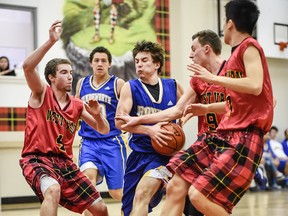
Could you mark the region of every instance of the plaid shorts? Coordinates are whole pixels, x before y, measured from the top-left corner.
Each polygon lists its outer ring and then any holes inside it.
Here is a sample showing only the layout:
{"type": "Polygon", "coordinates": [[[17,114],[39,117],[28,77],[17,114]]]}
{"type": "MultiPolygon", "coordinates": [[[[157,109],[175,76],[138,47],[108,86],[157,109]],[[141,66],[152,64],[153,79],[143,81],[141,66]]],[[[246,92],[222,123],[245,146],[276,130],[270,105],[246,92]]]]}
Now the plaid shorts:
{"type": "Polygon", "coordinates": [[[44,198],[40,186],[40,177],[45,174],[53,178],[60,184],[61,190],[61,195],[59,204],[68,209],[74,212],[81,213],[93,203],[94,201],[101,200],[100,194],[91,183],[89,179],[81,172],[79,170],[76,164],[72,160],[60,158],[59,156],[50,156],[28,155],[21,159],[20,160],[20,165],[23,171],[23,175],[28,183],[40,200],[42,202],[44,198]]]}
{"type": "Polygon", "coordinates": [[[255,171],[259,164],[263,153],[263,134],[260,129],[253,127],[246,128],[248,129],[220,132],[217,135],[213,134],[202,134],[195,143],[190,146],[187,150],[177,153],[170,161],[167,166],[169,170],[174,171],[184,179],[190,183],[205,196],[213,202],[223,207],[227,212],[231,213],[233,208],[238,202],[247,190],[254,176],[255,171]]]}

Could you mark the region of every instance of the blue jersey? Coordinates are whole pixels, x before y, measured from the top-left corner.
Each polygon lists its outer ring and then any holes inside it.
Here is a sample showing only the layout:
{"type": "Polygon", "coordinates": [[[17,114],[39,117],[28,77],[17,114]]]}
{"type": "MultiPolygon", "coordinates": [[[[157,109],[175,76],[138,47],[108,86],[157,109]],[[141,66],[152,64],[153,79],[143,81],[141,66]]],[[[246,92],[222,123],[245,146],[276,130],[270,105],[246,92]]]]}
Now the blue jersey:
{"type": "MultiPolygon", "coordinates": [[[[177,101],[177,90],[176,81],[173,79],[159,79],[159,98],[157,102],[150,93],[146,86],[138,79],[130,80],[129,83],[131,88],[131,92],[133,101],[133,106],[130,113],[131,116],[138,116],[155,113],[166,109],[176,105],[177,101]]],[[[129,145],[132,150],[139,152],[152,153],[156,152],[152,146],[150,137],[146,135],[140,134],[133,134],[129,141],[129,145]]]]}
{"type": "Polygon", "coordinates": [[[102,109],[102,113],[106,118],[109,123],[110,127],[110,132],[107,134],[101,134],[88,125],[85,121],[82,120],[81,125],[79,132],[79,136],[86,138],[106,138],[114,136],[121,134],[121,131],[116,128],[114,120],[117,106],[119,98],[117,92],[117,81],[118,77],[111,75],[110,79],[97,88],[93,84],[93,75],[84,78],[81,85],[80,90],[80,98],[87,103],[90,99],[95,98],[99,103],[102,109]]]}

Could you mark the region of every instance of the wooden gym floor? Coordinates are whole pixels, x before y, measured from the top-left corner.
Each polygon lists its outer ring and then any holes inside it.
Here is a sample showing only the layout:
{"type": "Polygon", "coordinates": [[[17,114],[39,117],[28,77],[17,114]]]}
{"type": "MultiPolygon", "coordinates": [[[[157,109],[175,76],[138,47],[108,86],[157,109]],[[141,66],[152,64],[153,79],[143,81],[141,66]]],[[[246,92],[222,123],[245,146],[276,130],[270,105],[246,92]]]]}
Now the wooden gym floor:
{"type": "MultiPolygon", "coordinates": [[[[283,216],[288,215],[288,189],[277,190],[279,191],[255,192],[247,192],[245,195],[235,208],[232,215],[235,216],[283,216]]],[[[2,212],[0,212],[1,216],[39,216],[39,203],[36,204],[7,205],[2,205],[2,212]]],[[[118,202],[114,202],[110,200],[104,200],[107,204],[109,213],[110,216],[120,216],[120,210],[121,204],[118,202]]],[[[58,216],[73,216],[80,215],[71,212],[59,206],[58,216]]],[[[159,216],[163,202],[163,200],[154,210],[149,216],[159,216]]]]}

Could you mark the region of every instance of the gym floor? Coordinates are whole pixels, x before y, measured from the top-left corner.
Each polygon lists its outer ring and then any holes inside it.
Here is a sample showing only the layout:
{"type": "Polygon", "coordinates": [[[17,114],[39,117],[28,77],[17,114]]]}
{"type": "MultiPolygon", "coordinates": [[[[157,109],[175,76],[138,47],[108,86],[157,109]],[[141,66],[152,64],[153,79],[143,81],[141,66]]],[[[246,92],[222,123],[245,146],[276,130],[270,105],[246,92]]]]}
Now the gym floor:
{"type": "MultiPolygon", "coordinates": [[[[282,190],[262,192],[247,192],[245,195],[235,208],[232,215],[235,216],[282,216],[287,215],[288,209],[288,189],[282,189],[282,190]]],[[[2,205],[2,212],[0,212],[0,215],[5,216],[39,216],[39,203],[34,204],[8,205],[2,205]]],[[[112,216],[120,216],[120,210],[121,206],[120,202],[115,202],[111,200],[105,200],[108,207],[109,215],[112,216]]],[[[66,208],[59,207],[58,216],[73,216],[80,215],[71,212],[65,209],[66,208]]],[[[154,210],[149,216],[159,216],[163,204],[163,200],[154,210]]]]}

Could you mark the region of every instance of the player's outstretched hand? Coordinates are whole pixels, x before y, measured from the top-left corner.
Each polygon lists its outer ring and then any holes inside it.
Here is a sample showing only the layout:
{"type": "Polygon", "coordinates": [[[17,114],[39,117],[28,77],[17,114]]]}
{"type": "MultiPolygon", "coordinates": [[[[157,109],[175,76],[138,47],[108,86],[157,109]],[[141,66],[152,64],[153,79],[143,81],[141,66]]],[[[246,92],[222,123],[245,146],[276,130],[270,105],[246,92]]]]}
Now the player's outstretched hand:
{"type": "Polygon", "coordinates": [[[95,99],[91,99],[87,102],[89,103],[85,103],[84,102],[85,108],[89,114],[90,113],[92,116],[96,116],[100,114],[101,112],[101,108],[98,101],[95,99]]]}
{"type": "Polygon", "coordinates": [[[185,116],[189,114],[191,115],[190,118],[193,116],[202,116],[206,114],[207,114],[208,110],[207,106],[204,104],[198,103],[194,103],[196,104],[191,104],[187,105],[184,111],[183,116],[185,116]]]}
{"type": "Polygon", "coordinates": [[[62,21],[58,20],[54,21],[49,30],[49,37],[51,41],[55,42],[59,40],[60,38],[60,36],[62,32],[62,21]]]}
{"type": "Polygon", "coordinates": [[[198,78],[204,81],[209,83],[213,81],[215,77],[215,75],[214,75],[205,68],[199,65],[199,64],[194,63],[192,64],[187,65],[187,69],[192,72],[193,72],[192,77],[198,78]]]}

